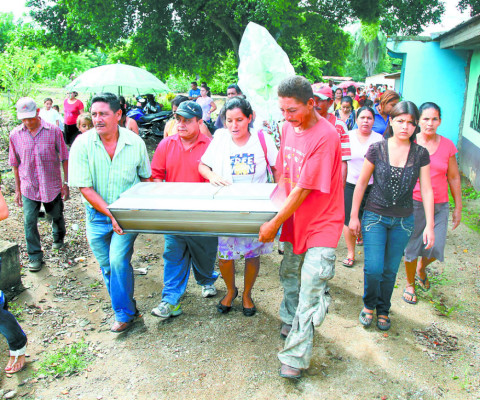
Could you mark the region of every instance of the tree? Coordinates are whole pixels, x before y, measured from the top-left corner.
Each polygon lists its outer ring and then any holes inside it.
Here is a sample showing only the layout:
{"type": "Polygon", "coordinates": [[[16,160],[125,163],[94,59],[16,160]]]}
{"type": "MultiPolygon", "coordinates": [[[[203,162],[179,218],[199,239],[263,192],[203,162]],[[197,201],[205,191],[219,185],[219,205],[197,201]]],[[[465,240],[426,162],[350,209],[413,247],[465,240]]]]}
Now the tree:
{"type": "Polygon", "coordinates": [[[10,42],[11,38],[11,33],[16,29],[16,25],[14,22],[14,17],[13,13],[0,13],[0,52],[4,50],[5,46],[10,42]]]}
{"type": "Polygon", "coordinates": [[[371,76],[379,63],[383,58],[386,52],[386,36],[380,29],[379,23],[375,24],[362,24],[361,28],[355,33],[355,44],[354,51],[356,56],[361,59],[367,73],[367,76],[371,76]]]}
{"type": "Polygon", "coordinates": [[[382,31],[389,35],[416,35],[420,34],[426,25],[439,23],[445,10],[445,4],[440,0],[383,0],[380,4],[383,9],[388,11],[381,15],[379,19],[382,31]]]}
{"type": "Polygon", "coordinates": [[[35,20],[47,29],[47,40],[66,50],[78,50],[89,44],[112,50],[121,59],[127,59],[136,65],[142,65],[164,77],[173,72],[187,71],[208,76],[215,73],[216,68],[231,49],[238,57],[238,47],[244,30],[248,22],[253,21],[266,27],[279,43],[289,49],[293,62],[297,63],[300,73],[318,74],[321,69],[341,72],[347,51],[346,40],[339,32],[339,28],[358,18],[368,22],[380,20],[383,30],[388,34],[394,33],[417,34],[426,23],[437,22],[443,10],[442,0],[349,0],[345,1],[331,0],[175,0],[80,0],[29,0],[27,3],[35,20]],[[316,28],[322,34],[315,37],[312,33],[316,28]],[[305,21],[313,21],[315,25],[310,26],[305,21]],[[333,40],[334,44],[329,45],[328,40],[333,40]],[[302,53],[306,48],[310,54],[302,53]]]}
{"type": "Polygon", "coordinates": [[[459,11],[463,12],[469,9],[470,9],[470,16],[473,16],[479,13],[480,13],[480,0],[460,0],[457,7],[459,11]]]}
{"type": "Polygon", "coordinates": [[[3,72],[0,75],[0,86],[11,92],[10,93],[14,105],[21,97],[32,95],[34,84],[40,73],[40,66],[37,61],[39,55],[38,51],[14,46],[9,43],[3,53],[0,53],[0,70],[3,72]]]}

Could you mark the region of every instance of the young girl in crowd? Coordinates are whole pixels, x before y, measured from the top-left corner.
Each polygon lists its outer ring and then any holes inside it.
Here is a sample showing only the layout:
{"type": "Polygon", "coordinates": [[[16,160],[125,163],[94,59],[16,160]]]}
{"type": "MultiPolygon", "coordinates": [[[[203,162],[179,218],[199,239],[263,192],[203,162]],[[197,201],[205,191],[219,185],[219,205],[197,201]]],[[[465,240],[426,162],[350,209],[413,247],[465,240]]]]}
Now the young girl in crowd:
{"type": "Polygon", "coordinates": [[[385,331],[391,328],[391,323],[389,318],[390,302],[399,266],[406,246],[414,229],[413,204],[412,193],[419,177],[426,222],[422,235],[426,250],[434,246],[434,219],[433,194],[430,177],[430,158],[427,150],[415,143],[419,113],[414,103],[407,101],[399,102],[391,111],[390,116],[391,123],[386,135],[386,140],[372,144],[368,150],[353,196],[349,228],[356,237],[362,230],[365,255],[363,308],[359,316],[360,323],[365,326],[371,325],[373,318],[373,311],[376,310],[378,329],[385,331]],[[365,208],[361,225],[358,217],[361,202],[370,179],[373,174],[374,180],[365,208]]]}
{"type": "Polygon", "coordinates": [[[57,110],[53,107],[52,108],[53,102],[54,101],[50,98],[46,98],[44,101],[44,108],[41,109],[39,114],[40,116],[43,120],[52,124],[60,127],[61,116],[60,115],[57,110]]]}
{"type": "Polygon", "coordinates": [[[343,121],[347,126],[348,130],[353,130],[355,123],[355,114],[352,97],[348,96],[344,96],[341,100],[341,107],[335,111],[335,116],[339,119],[343,121]]]}
{"type": "Polygon", "coordinates": [[[77,121],[77,127],[80,132],[81,135],[94,127],[93,124],[92,118],[90,113],[83,113],[78,116],[77,121]]]}

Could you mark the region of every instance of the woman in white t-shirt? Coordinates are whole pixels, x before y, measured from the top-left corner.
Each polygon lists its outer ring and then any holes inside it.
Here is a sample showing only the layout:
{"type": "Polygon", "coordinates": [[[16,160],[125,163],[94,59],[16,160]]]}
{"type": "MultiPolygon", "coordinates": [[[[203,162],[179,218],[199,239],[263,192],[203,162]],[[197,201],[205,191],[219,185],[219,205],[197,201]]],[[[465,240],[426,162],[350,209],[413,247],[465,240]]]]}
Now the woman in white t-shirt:
{"type": "MultiPolygon", "coordinates": [[[[348,228],[352,204],[353,193],[361,171],[366,153],[371,144],[383,140],[383,136],[371,130],[375,119],[374,110],[368,106],[364,106],[357,110],[357,122],[358,128],[348,132],[349,136],[351,151],[351,159],[347,161],[348,169],[344,196],[345,208],[345,221],[343,231],[347,247],[347,256],[341,263],[348,268],[353,267],[355,259],[355,249],[356,239],[348,228]]],[[[360,207],[360,211],[361,215],[373,181],[373,177],[371,177],[360,207]]],[[[360,237],[357,242],[359,245],[363,245],[363,241],[360,237]]]]}
{"type": "MultiPolygon", "coordinates": [[[[202,176],[210,181],[213,185],[222,186],[238,183],[263,183],[268,182],[267,167],[270,166],[273,174],[278,151],[273,140],[268,135],[258,134],[249,130],[249,124],[252,119],[253,111],[248,101],[239,97],[235,97],[227,101],[224,109],[226,129],[217,130],[211,143],[202,157],[199,170],[202,176]]],[[[227,295],[217,304],[217,310],[221,313],[228,313],[238,292],[235,282],[235,260],[245,257],[244,290],[242,298],[244,316],[253,316],[257,310],[250,295],[260,267],[260,255],[270,253],[273,248],[273,243],[260,243],[257,238],[247,237],[219,237],[218,255],[220,271],[227,287],[227,295]]]]}
{"type": "Polygon", "coordinates": [[[54,101],[50,98],[46,98],[44,101],[44,108],[41,109],[39,115],[43,120],[59,127],[60,127],[61,117],[59,113],[52,107],[54,101]]]}
{"type": "Polygon", "coordinates": [[[201,87],[200,90],[200,97],[197,98],[196,101],[202,108],[203,115],[202,117],[203,121],[208,122],[212,121],[211,120],[211,113],[215,111],[217,108],[215,103],[211,98],[207,96],[207,90],[205,87],[201,87]]]}

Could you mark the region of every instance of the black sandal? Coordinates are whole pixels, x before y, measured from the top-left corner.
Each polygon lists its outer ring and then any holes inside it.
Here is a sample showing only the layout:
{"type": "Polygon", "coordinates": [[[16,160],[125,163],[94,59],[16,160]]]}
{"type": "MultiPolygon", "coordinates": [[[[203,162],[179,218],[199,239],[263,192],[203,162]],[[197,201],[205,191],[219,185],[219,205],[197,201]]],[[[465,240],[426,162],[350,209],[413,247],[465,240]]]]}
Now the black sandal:
{"type": "Polygon", "coordinates": [[[388,331],[391,327],[391,322],[389,318],[384,316],[377,316],[377,328],[383,331],[388,331]]]}
{"type": "Polygon", "coordinates": [[[366,327],[370,326],[372,324],[373,318],[373,311],[370,313],[363,310],[362,310],[359,315],[359,320],[362,325],[366,327]],[[367,315],[372,316],[372,318],[367,318],[367,315]]]}

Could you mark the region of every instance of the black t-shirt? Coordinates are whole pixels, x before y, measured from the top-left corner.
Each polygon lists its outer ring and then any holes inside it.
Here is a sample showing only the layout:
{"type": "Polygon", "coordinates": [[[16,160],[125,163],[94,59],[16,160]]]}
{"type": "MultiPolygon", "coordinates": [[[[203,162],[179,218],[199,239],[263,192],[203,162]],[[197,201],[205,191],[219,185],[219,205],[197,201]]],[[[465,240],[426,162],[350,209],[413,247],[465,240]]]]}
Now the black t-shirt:
{"type": "Polygon", "coordinates": [[[369,148],[366,154],[365,158],[375,165],[373,175],[374,181],[365,209],[381,215],[393,217],[407,217],[413,213],[413,190],[419,176],[420,168],[430,163],[430,157],[428,151],[423,147],[415,143],[411,143],[407,161],[404,167],[394,167],[390,165],[388,150],[388,139],[372,144],[369,148]]]}

